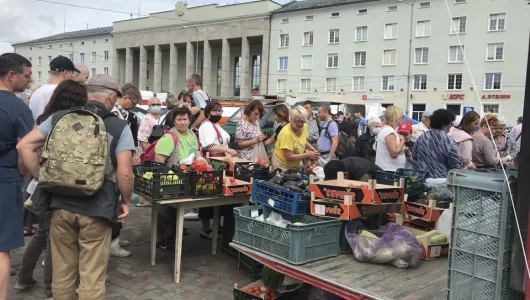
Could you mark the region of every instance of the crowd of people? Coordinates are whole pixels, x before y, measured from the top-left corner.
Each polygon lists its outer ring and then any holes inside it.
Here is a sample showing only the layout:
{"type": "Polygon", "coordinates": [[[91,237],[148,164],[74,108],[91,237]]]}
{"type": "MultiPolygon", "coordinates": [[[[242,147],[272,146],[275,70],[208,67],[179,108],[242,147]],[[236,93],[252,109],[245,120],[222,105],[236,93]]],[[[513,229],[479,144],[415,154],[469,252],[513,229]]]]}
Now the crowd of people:
{"type": "MultiPolygon", "coordinates": [[[[345,114],[340,111],[333,115],[330,105],[305,101],[302,106],[275,105],[273,109],[275,128],[271,136],[265,135],[259,125],[265,111],[263,103],[257,99],[247,103],[233,139],[219,124],[223,111],[222,103],[212,100],[202,88],[202,78],[195,73],[186,80],[186,89],[176,96],[170,93],[164,103],[155,96],[148,101],[148,112],[140,121],[131,110],[142,101],[140,91],[130,83],[121,86],[109,75],[93,75],[90,80],[86,66],[73,64],[68,58],[60,56],[51,61],[49,82],[35,90],[26,104],[14,95],[23,92],[31,85],[31,63],[19,54],[8,53],[0,56],[0,125],[4,130],[0,137],[0,190],[4,195],[0,201],[0,299],[6,299],[10,270],[9,251],[24,246],[24,235],[34,235],[26,248],[16,284],[16,289],[27,289],[35,286],[33,271],[43,250],[46,299],[73,299],[77,293],[81,299],[102,299],[105,293],[106,269],[110,256],[123,257],[130,256],[131,252],[124,249],[130,242],[119,238],[123,222],[127,218],[133,190],[132,168],[146,160],[172,166],[215,157],[233,156],[255,162],[263,158],[269,161],[272,169],[312,172],[333,180],[340,170],[351,180],[365,180],[377,171],[396,172],[400,167],[426,171],[431,178],[445,178],[451,169],[495,168],[501,165],[516,167],[522,129],[522,116],[507,136],[504,122],[491,113],[483,116],[471,111],[460,117],[445,109],[423,113],[421,121],[415,126],[405,119],[401,107],[389,106],[381,118],[364,118],[361,113],[345,114]],[[108,138],[104,156],[108,159],[101,185],[98,189],[80,198],[79,194],[49,188],[49,177],[44,185],[40,182],[41,166],[49,172],[51,155],[60,155],[60,163],[51,167],[58,178],[73,170],[65,168],[65,157],[75,157],[86,152],[75,135],[91,128],[96,136],[103,129],[108,138]],[[89,126],[81,121],[80,109],[102,118],[103,123],[89,126]],[[74,119],[72,126],[60,125],[74,119]],[[164,104],[169,108],[166,114],[161,110],[164,104]]],[[[169,207],[160,211],[158,247],[164,249],[171,247],[175,233],[175,211],[169,207]]],[[[186,215],[202,221],[201,237],[212,239],[213,208],[204,208],[186,215]]],[[[223,207],[220,212],[226,216],[231,214],[231,207],[223,207]]],[[[84,166],[93,167],[88,160],[84,166]]]]}

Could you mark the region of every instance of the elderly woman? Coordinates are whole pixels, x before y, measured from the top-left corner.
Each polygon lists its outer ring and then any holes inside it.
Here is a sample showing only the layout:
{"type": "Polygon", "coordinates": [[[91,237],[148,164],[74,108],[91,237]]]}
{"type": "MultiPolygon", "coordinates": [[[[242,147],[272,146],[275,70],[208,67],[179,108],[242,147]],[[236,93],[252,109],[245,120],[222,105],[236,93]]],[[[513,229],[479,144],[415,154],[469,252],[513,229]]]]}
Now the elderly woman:
{"type": "Polygon", "coordinates": [[[493,128],[492,127],[492,131],[494,136],[494,141],[497,147],[500,156],[503,157],[509,155],[509,144],[508,146],[509,139],[505,137],[506,122],[505,120],[499,119],[499,124],[497,127],[493,128]]]}
{"type": "Polygon", "coordinates": [[[472,136],[475,129],[477,128],[480,121],[480,115],[474,111],[468,111],[461,119],[456,127],[452,127],[448,135],[453,138],[457,145],[461,160],[461,167],[464,169],[474,169],[476,168],[472,161],[473,138],[472,136]]]}
{"type": "Polygon", "coordinates": [[[210,157],[216,157],[225,156],[229,154],[236,158],[238,152],[233,149],[228,148],[228,144],[230,140],[230,136],[218,123],[222,117],[223,109],[221,104],[217,101],[212,101],[205,106],[204,113],[206,119],[199,128],[199,140],[203,152],[208,152],[210,157]]]}
{"type": "Polygon", "coordinates": [[[238,153],[240,158],[245,159],[250,161],[254,160],[253,153],[255,147],[264,141],[265,137],[260,128],[258,121],[263,115],[264,111],[264,107],[261,101],[257,100],[252,100],[244,109],[244,116],[242,120],[237,123],[235,138],[239,149],[238,153]]]}
{"type": "Polygon", "coordinates": [[[478,168],[496,167],[500,163],[505,164],[513,159],[510,155],[501,158],[496,149],[492,137],[492,132],[500,123],[497,117],[493,114],[487,114],[480,122],[480,129],[474,134],[473,139],[472,160],[474,165],[478,168]]]}
{"type": "Polygon", "coordinates": [[[148,148],[149,144],[149,138],[155,125],[161,125],[161,115],[160,117],[161,111],[161,102],[159,98],[154,97],[148,100],[149,111],[143,118],[140,124],[138,135],[138,140],[142,151],[144,151],[148,148]]]}
{"type": "Polygon", "coordinates": [[[290,118],[291,122],[282,129],[278,136],[273,153],[271,163],[273,168],[278,168],[285,172],[288,169],[303,170],[301,163],[303,159],[308,159],[312,161],[317,160],[320,155],[316,150],[308,141],[308,127],[306,123],[308,112],[301,106],[297,106],[292,109],[290,113],[290,118]],[[307,152],[304,150],[310,150],[307,152]]]}
{"type": "Polygon", "coordinates": [[[452,112],[446,109],[438,109],[430,116],[430,130],[423,133],[417,140],[414,146],[413,151],[414,168],[417,170],[427,171],[431,178],[446,178],[451,169],[461,169],[461,160],[457,145],[453,139],[448,134],[453,125],[456,117],[452,112]]]}
{"type": "Polygon", "coordinates": [[[382,127],[382,123],[379,118],[373,117],[368,122],[368,130],[360,136],[357,140],[353,156],[363,158],[372,162],[375,162],[376,152],[374,148],[374,144],[377,136],[382,127]]]}
{"type": "Polygon", "coordinates": [[[398,135],[395,128],[398,128],[403,115],[403,110],[396,106],[390,106],[384,113],[383,125],[379,131],[376,138],[376,154],[375,163],[384,171],[394,172],[399,168],[405,168],[406,162],[406,157],[404,151],[405,140],[403,136],[398,135]]]}

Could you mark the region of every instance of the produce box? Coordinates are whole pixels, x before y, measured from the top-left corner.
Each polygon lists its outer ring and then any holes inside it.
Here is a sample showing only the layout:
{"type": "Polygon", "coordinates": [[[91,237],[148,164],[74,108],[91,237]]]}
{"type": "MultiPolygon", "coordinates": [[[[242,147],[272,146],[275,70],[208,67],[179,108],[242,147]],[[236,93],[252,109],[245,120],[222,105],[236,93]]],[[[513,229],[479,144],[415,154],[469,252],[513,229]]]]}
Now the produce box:
{"type": "Polygon", "coordinates": [[[234,177],[241,180],[246,181],[251,181],[251,179],[268,181],[275,176],[275,172],[271,172],[267,167],[257,164],[251,164],[249,165],[235,165],[234,177]]]}
{"type": "MultiPolygon", "coordinates": [[[[410,217],[417,218],[430,222],[437,222],[441,215],[446,209],[436,207],[436,200],[429,200],[429,204],[427,205],[405,201],[402,204],[401,212],[405,215],[410,217]]],[[[453,205],[451,202],[449,209],[453,209],[453,205]]]]}
{"type": "Polygon", "coordinates": [[[378,171],[376,174],[377,183],[381,184],[392,185],[400,185],[404,180],[405,193],[410,197],[417,196],[425,192],[425,181],[428,176],[428,172],[410,169],[405,169],[401,168],[397,169],[395,173],[391,173],[382,171],[378,171]]]}
{"type": "Polygon", "coordinates": [[[330,180],[319,182],[310,182],[310,191],[315,194],[315,198],[328,199],[335,199],[344,200],[347,195],[351,197],[353,202],[365,204],[373,204],[392,203],[403,202],[405,195],[405,189],[401,186],[386,185],[382,184],[377,184],[375,180],[371,180],[368,182],[353,181],[344,179],[344,173],[339,172],[336,180],[330,180]]]}
{"type": "Polygon", "coordinates": [[[226,196],[230,196],[244,194],[252,194],[252,183],[236,179],[233,177],[224,177],[223,184],[223,195],[226,196]]]}
{"type": "Polygon", "coordinates": [[[316,199],[313,192],[312,194],[312,198],[310,207],[312,215],[320,217],[326,217],[344,220],[351,220],[361,218],[365,218],[374,215],[399,212],[401,209],[402,203],[392,203],[368,204],[352,202],[351,195],[346,195],[344,200],[332,199],[316,199]]]}
{"type": "Polygon", "coordinates": [[[236,176],[236,166],[243,165],[247,165],[252,164],[252,161],[250,161],[236,157],[211,157],[207,156],[207,160],[208,158],[215,166],[215,164],[219,164],[223,165],[228,172],[226,173],[231,176],[236,176]]]}
{"type": "Polygon", "coordinates": [[[247,285],[241,288],[238,288],[238,283],[234,284],[234,291],[233,289],[234,296],[233,300],[273,300],[277,299],[279,300],[283,298],[279,297],[281,298],[275,296],[274,292],[269,289],[265,288],[263,281],[259,280],[247,285]],[[256,294],[260,294],[263,293],[263,294],[259,296],[256,294]]]}
{"type": "Polygon", "coordinates": [[[187,197],[189,193],[190,174],[172,169],[163,164],[152,162],[147,162],[141,165],[133,167],[134,177],[134,192],[139,195],[141,195],[154,201],[177,198],[180,197],[187,197]]]}
{"type": "Polygon", "coordinates": [[[422,230],[407,226],[403,214],[395,214],[396,224],[403,226],[412,231],[416,237],[423,236],[423,237],[418,239],[422,248],[423,252],[422,260],[433,260],[441,258],[447,258],[449,254],[449,248],[450,242],[448,239],[446,243],[434,244],[432,241],[432,237],[428,235],[429,231],[422,230]]]}
{"type": "Polygon", "coordinates": [[[223,175],[224,171],[209,171],[197,172],[189,171],[190,177],[190,190],[189,192],[190,196],[204,197],[207,196],[217,196],[222,195],[223,191],[223,175]]]}
{"type": "Polygon", "coordinates": [[[302,199],[302,193],[294,192],[272,183],[260,180],[255,180],[253,183],[252,200],[260,204],[268,206],[285,213],[295,216],[299,216],[308,215],[310,212],[310,199],[306,200],[302,199]]]}

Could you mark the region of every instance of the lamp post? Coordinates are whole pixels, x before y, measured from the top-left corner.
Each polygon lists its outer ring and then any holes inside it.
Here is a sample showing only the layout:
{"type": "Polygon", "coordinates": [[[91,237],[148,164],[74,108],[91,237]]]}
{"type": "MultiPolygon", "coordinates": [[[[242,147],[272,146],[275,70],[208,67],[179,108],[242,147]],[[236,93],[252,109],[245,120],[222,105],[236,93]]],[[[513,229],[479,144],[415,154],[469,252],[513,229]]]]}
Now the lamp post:
{"type": "Polygon", "coordinates": [[[409,39],[408,63],[407,80],[407,92],[406,111],[406,115],[410,117],[409,114],[409,110],[411,97],[410,93],[411,81],[411,69],[412,47],[413,26],[414,10],[414,6],[417,0],[415,0],[411,3],[405,2],[402,0],[397,0],[395,1],[400,2],[408,5],[411,6],[410,26],[409,39]]]}
{"type": "MultiPolygon", "coordinates": [[[[197,35],[196,36],[196,45],[195,62],[195,73],[198,73],[198,62],[199,42],[199,31],[197,27],[197,25],[193,25],[193,27],[196,31],[197,35]]],[[[182,26],[182,28],[190,28],[187,26],[182,26]]]]}

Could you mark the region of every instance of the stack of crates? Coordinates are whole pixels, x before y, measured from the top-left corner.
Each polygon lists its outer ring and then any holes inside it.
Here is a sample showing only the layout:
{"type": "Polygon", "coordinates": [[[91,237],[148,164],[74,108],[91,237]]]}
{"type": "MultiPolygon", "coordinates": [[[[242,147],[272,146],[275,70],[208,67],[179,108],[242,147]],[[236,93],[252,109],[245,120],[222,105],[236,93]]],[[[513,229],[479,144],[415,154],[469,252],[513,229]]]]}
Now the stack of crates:
{"type": "Polygon", "coordinates": [[[449,174],[447,180],[448,189],[455,193],[455,203],[449,259],[448,292],[448,299],[476,300],[503,299],[515,300],[522,296],[510,288],[510,269],[512,242],[516,236],[514,214],[508,186],[509,185],[516,200],[516,174],[510,172],[508,182],[502,171],[492,171],[452,170],[449,174]]]}

